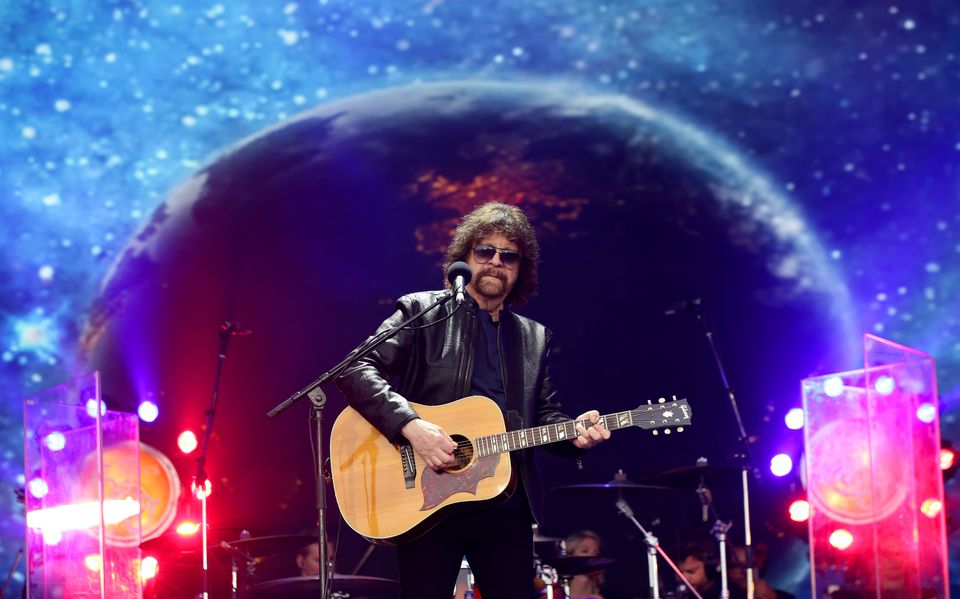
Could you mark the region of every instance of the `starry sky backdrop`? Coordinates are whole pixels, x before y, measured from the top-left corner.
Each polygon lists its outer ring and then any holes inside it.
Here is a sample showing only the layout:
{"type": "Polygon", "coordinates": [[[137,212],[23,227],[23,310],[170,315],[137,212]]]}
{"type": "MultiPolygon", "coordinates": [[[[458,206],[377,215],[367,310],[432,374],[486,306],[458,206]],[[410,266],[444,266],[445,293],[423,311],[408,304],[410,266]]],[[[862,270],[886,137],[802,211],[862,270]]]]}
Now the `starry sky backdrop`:
{"type": "MultiPolygon", "coordinates": [[[[0,234],[6,242],[0,248],[0,429],[0,473],[8,488],[23,486],[21,398],[84,371],[77,344],[102,280],[129,240],[170,191],[228,146],[309,108],[359,93],[409,84],[456,80],[559,83],[600,94],[622,94],[677,116],[760,169],[799,213],[847,287],[856,327],[928,351],[938,360],[944,438],[960,435],[956,414],[960,385],[960,267],[960,172],[960,7],[949,0],[874,3],[658,1],[404,2],[100,2],[77,0],[69,2],[7,2],[0,5],[0,234]]],[[[10,562],[22,538],[22,517],[12,492],[1,494],[0,566],[10,562]]],[[[858,363],[824,365],[841,371],[858,363]]]]}

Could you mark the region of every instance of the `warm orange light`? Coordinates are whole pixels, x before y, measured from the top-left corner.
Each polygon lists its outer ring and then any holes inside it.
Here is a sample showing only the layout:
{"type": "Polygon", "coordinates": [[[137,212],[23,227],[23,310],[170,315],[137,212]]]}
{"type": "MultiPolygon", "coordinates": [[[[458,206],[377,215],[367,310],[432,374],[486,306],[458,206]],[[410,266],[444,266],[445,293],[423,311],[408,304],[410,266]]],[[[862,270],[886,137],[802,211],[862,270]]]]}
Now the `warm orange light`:
{"type": "Polygon", "coordinates": [[[158,560],[152,556],[146,556],[141,561],[141,580],[146,581],[155,577],[156,577],[159,571],[159,567],[158,560]]]}
{"type": "Polygon", "coordinates": [[[851,546],[854,540],[852,533],[845,529],[836,529],[830,534],[829,541],[832,546],[839,550],[845,550],[851,546]]]}
{"type": "Polygon", "coordinates": [[[177,437],[177,444],[179,448],[184,454],[188,454],[194,451],[198,445],[197,437],[191,430],[185,430],[177,437]]]}
{"type": "Polygon", "coordinates": [[[209,479],[207,479],[202,489],[198,487],[195,480],[191,485],[191,490],[198,500],[202,500],[208,497],[212,494],[212,487],[211,483],[209,479]]]}
{"type": "Polygon", "coordinates": [[[808,520],[810,516],[810,504],[805,500],[795,500],[789,507],[789,515],[791,519],[796,522],[804,522],[808,520]]]}
{"type": "Polygon", "coordinates": [[[920,510],[925,516],[932,519],[938,516],[942,510],[943,504],[940,500],[933,498],[928,498],[922,502],[920,510]]]}
{"type": "Polygon", "coordinates": [[[953,450],[946,448],[942,448],[940,451],[940,466],[941,470],[947,470],[953,467],[956,462],[956,454],[953,450]]]}
{"type": "Polygon", "coordinates": [[[84,557],[84,564],[87,569],[93,572],[99,572],[102,566],[102,560],[100,554],[90,554],[84,557]]]}
{"type": "Polygon", "coordinates": [[[184,520],[177,525],[176,530],[177,533],[182,536],[190,536],[196,534],[200,529],[200,525],[194,521],[188,520],[184,520]]]}

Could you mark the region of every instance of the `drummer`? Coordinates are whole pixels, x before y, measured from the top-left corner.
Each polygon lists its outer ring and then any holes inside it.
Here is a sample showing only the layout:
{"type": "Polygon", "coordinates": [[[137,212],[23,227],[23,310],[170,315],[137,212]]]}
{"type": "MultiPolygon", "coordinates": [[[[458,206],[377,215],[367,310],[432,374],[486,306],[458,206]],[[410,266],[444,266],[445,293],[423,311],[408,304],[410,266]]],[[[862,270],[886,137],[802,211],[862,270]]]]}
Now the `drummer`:
{"type": "MultiPolygon", "coordinates": [[[[592,557],[601,555],[602,543],[601,537],[596,533],[590,530],[580,530],[566,537],[564,544],[566,554],[570,556],[585,557],[592,557]]],[[[602,570],[577,575],[572,578],[570,584],[570,599],[603,599],[600,589],[604,581],[604,575],[602,570]]]]}
{"type": "MultiPolygon", "coordinates": [[[[315,542],[298,549],[295,560],[301,576],[318,577],[320,572],[320,566],[319,543],[315,542]]],[[[336,544],[335,539],[328,537],[327,542],[327,552],[328,562],[332,567],[335,562],[335,556],[336,544]]]]}

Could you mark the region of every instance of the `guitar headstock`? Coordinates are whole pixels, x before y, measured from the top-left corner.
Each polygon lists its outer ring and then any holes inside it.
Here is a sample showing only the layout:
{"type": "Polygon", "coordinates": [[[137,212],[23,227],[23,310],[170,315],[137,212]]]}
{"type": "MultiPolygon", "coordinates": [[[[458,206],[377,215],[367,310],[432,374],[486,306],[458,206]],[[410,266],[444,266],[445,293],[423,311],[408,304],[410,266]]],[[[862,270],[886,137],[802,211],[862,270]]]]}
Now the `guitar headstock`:
{"type": "Polygon", "coordinates": [[[645,429],[652,429],[654,435],[659,434],[660,429],[664,429],[664,434],[670,434],[674,429],[678,432],[683,432],[684,427],[691,424],[692,409],[686,399],[678,399],[674,396],[671,400],[660,398],[657,403],[648,402],[647,406],[643,405],[632,411],[631,416],[635,425],[645,429]]]}

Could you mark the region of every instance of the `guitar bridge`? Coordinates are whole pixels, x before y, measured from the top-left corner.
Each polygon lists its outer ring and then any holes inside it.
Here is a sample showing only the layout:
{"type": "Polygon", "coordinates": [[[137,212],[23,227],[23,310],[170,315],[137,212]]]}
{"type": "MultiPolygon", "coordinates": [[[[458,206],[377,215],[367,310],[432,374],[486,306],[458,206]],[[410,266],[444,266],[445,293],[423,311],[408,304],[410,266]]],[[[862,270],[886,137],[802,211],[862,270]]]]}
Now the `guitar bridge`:
{"type": "Polygon", "coordinates": [[[416,469],[415,455],[412,447],[408,444],[404,444],[400,446],[401,461],[403,472],[404,483],[406,488],[411,489],[415,487],[416,469]]]}

